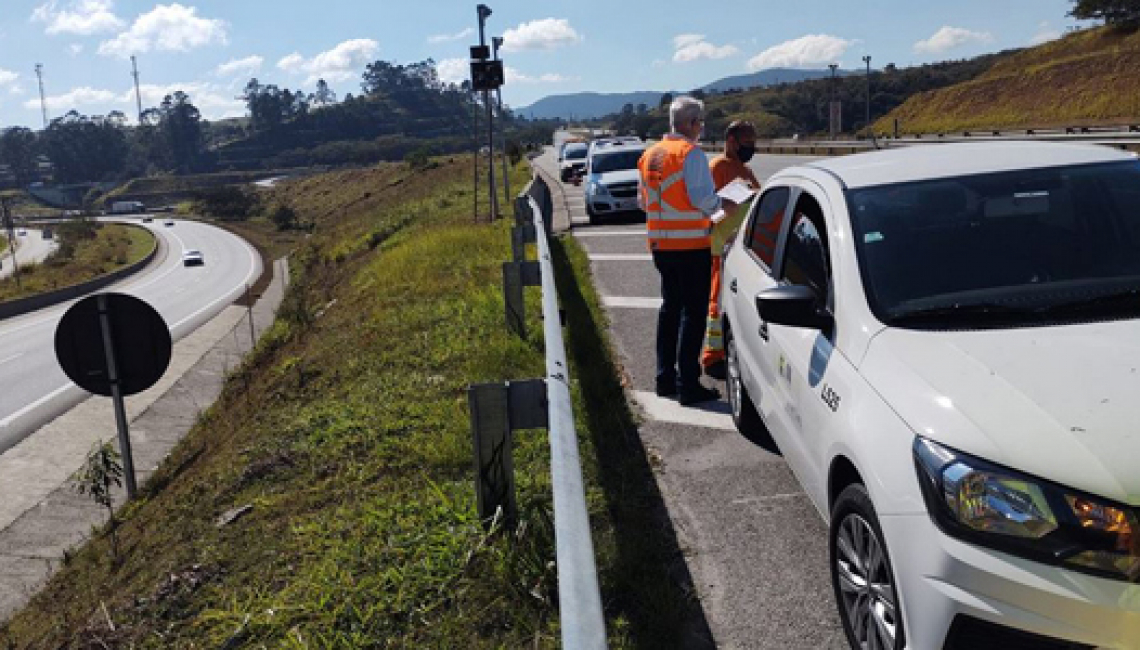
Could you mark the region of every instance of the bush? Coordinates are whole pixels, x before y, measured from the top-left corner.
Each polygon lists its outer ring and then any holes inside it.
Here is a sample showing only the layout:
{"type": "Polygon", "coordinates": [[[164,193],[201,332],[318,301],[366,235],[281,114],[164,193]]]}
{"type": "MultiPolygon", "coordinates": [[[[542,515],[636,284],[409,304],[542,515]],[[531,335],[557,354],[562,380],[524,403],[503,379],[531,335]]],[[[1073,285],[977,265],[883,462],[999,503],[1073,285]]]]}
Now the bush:
{"type": "Polygon", "coordinates": [[[293,229],[297,227],[297,215],[294,209],[286,205],[278,204],[269,214],[269,220],[277,226],[278,231],[284,231],[293,229]]]}
{"type": "Polygon", "coordinates": [[[224,221],[243,221],[248,219],[258,206],[258,196],[238,186],[226,186],[195,191],[195,209],[202,214],[220,219],[224,221]]]}

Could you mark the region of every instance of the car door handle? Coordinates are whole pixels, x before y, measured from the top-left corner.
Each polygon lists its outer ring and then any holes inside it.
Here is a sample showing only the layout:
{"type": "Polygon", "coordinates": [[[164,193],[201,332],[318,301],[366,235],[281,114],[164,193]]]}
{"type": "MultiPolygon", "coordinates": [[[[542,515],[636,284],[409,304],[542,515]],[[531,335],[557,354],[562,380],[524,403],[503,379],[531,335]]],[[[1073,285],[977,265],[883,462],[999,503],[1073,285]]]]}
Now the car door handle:
{"type": "Polygon", "coordinates": [[[767,322],[761,321],[759,328],[759,335],[761,339],[765,341],[769,341],[770,336],[769,332],[769,328],[767,322]]]}
{"type": "Polygon", "coordinates": [[[729,288],[732,293],[738,293],[738,284],[737,279],[733,278],[730,283],[729,288]]]}

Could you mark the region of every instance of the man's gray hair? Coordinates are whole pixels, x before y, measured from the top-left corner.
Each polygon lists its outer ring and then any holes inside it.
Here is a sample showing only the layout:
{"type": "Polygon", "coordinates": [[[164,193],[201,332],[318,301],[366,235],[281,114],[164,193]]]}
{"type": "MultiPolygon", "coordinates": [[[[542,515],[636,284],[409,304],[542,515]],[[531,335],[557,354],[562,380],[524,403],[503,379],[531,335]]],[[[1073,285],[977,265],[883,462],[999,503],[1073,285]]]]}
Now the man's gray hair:
{"type": "Polygon", "coordinates": [[[670,118],[670,127],[675,133],[677,124],[686,125],[697,119],[702,117],[704,109],[704,105],[702,101],[689,96],[679,96],[674,99],[670,106],[669,112],[670,118]]]}

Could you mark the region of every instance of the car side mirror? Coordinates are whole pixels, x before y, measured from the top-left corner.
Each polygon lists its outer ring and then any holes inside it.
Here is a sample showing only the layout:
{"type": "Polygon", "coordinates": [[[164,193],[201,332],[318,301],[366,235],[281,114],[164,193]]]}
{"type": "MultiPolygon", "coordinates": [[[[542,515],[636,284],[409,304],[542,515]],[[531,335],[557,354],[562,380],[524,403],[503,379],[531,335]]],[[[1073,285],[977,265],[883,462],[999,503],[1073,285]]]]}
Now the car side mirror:
{"type": "Polygon", "coordinates": [[[834,323],[833,317],[818,306],[818,297],[811,287],[800,285],[786,285],[767,290],[756,296],[756,308],[761,320],[772,324],[828,331],[834,323]]]}

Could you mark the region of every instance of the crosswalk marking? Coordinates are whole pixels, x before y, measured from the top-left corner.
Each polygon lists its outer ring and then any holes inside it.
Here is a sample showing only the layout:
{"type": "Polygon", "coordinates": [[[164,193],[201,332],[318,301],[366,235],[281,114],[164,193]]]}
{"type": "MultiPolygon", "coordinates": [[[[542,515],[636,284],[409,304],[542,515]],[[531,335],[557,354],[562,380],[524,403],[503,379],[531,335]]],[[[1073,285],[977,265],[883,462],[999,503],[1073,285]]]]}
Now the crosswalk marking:
{"type": "Polygon", "coordinates": [[[691,406],[682,406],[674,399],[658,397],[655,393],[646,391],[631,391],[635,400],[653,421],[681,424],[731,431],[736,430],[731,418],[731,408],[726,401],[712,401],[691,406]]]}
{"type": "Polygon", "coordinates": [[[662,298],[629,297],[602,296],[602,300],[603,306],[613,308],[655,309],[660,309],[662,302],[662,298]]]}

